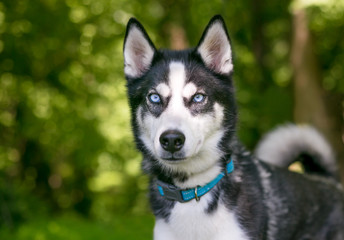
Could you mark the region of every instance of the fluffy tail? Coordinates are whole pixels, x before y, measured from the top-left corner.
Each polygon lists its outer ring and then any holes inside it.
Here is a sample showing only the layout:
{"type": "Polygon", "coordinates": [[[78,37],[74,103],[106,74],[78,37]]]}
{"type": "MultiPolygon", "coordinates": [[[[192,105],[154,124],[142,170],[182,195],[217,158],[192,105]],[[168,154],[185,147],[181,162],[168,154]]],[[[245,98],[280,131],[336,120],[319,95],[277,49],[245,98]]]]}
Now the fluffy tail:
{"type": "Polygon", "coordinates": [[[255,151],[256,156],[263,161],[280,167],[287,167],[294,162],[299,161],[302,163],[304,169],[307,173],[333,177],[337,179],[338,176],[336,162],[334,154],[331,148],[322,135],[313,128],[306,126],[298,126],[289,124],[279,127],[268,134],[259,142],[255,151]]]}

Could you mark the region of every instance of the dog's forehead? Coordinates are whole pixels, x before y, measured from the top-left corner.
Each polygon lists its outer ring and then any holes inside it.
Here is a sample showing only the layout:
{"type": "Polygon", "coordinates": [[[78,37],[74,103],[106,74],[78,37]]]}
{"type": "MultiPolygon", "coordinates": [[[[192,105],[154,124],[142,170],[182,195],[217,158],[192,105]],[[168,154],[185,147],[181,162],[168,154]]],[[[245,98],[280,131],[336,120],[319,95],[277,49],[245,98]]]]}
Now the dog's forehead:
{"type": "Polygon", "coordinates": [[[185,62],[179,61],[171,61],[166,67],[165,81],[158,83],[155,89],[158,93],[164,97],[175,95],[182,95],[180,96],[188,98],[193,95],[197,91],[197,87],[194,83],[190,81],[190,77],[191,73],[186,66],[185,62]]]}
{"type": "Polygon", "coordinates": [[[183,88],[184,88],[186,83],[186,79],[187,75],[186,74],[186,70],[185,65],[181,62],[171,62],[169,65],[169,69],[168,80],[169,86],[173,93],[174,92],[181,92],[183,88]]]}

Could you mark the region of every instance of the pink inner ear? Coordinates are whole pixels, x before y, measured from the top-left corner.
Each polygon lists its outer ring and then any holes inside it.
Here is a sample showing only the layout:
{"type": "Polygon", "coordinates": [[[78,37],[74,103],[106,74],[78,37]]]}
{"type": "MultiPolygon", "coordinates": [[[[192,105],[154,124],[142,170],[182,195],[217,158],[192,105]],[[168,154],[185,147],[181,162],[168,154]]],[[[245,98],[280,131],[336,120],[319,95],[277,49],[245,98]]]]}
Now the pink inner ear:
{"type": "Polygon", "coordinates": [[[148,36],[142,31],[144,30],[139,27],[134,25],[129,28],[129,32],[127,34],[124,50],[125,70],[126,75],[133,77],[138,77],[142,75],[150,66],[151,62],[153,58],[155,49],[150,43],[148,36]]]}
{"type": "Polygon", "coordinates": [[[145,66],[145,64],[147,56],[145,54],[145,46],[137,42],[137,46],[134,46],[133,49],[133,58],[135,63],[136,69],[137,67],[138,72],[142,73],[144,71],[149,67],[147,66],[145,66]]]}
{"type": "Polygon", "coordinates": [[[211,69],[219,73],[226,74],[232,72],[233,66],[231,60],[231,55],[232,55],[230,43],[229,38],[226,31],[224,23],[222,20],[217,20],[214,22],[210,21],[205,31],[203,39],[202,37],[197,50],[200,54],[205,64],[211,69]]]}
{"type": "Polygon", "coordinates": [[[223,55],[224,49],[222,49],[223,45],[222,41],[219,39],[214,38],[212,42],[208,45],[210,45],[209,50],[209,54],[211,61],[209,64],[210,65],[209,67],[217,71],[220,71],[221,69],[223,55]]]}

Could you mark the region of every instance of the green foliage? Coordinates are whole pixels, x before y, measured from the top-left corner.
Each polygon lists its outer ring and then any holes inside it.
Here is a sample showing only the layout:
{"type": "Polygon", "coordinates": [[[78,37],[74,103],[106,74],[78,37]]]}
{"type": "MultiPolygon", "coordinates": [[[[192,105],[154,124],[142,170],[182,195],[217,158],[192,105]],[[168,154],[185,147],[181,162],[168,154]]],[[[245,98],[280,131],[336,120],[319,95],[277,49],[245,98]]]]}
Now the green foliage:
{"type": "Polygon", "coordinates": [[[341,64],[344,60],[343,45],[344,47],[344,38],[338,33],[344,31],[344,21],[343,17],[344,11],[344,1],[335,1],[331,0],[326,2],[316,2],[308,7],[309,15],[311,19],[310,23],[310,27],[317,40],[316,43],[316,50],[321,60],[320,64],[322,65],[323,73],[323,85],[324,89],[338,93],[344,94],[344,72],[341,64]]]}
{"type": "MultiPolygon", "coordinates": [[[[149,211],[146,193],[148,180],[140,171],[140,155],[136,152],[130,128],[130,119],[123,73],[122,47],[126,23],[131,16],[137,17],[144,25],[158,47],[168,47],[171,42],[170,27],[177,26],[185,30],[188,45],[193,46],[197,44],[204,27],[212,16],[219,13],[225,17],[233,44],[235,64],[235,80],[240,111],[239,136],[248,147],[252,148],[261,134],[275,125],[292,119],[292,89],[290,84],[292,73],[289,64],[291,21],[289,1],[208,1],[156,0],[140,1],[118,0],[43,0],[34,2],[27,0],[3,0],[0,4],[0,188],[0,227],[13,228],[21,226],[16,233],[7,232],[12,237],[0,237],[2,239],[101,239],[130,239],[136,236],[135,228],[142,229],[142,239],[151,239],[152,219],[119,218],[122,224],[116,219],[120,214],[143,214],[149,211]],[[62,217],[55,220],[46,220],[55,212],[77,212],[85,216],[107,222],[107,226],[77,218],[62,217]],[[115,231],[111,224],[116,225],[115,231]]],[[[324,72],[324,89],[344,93],[343,70],[341,66],[344,57],[343,46],[344,6],[342,1],[332,1],[327,5],[308,5],[311,29],[316,38],[316,50],[321,58],[321,66],[324,72]]]]}
{"type": "MultiPolygon", "coordinates": [[[[101,218],[99,211],[95,206],[102,195],[107,195],[109,200],[115,195],[117,200],[110,204],[114,210],[123,212],[131,210],[137,199],[142,198],[142,190],[136,182],[140,179],[139,156],[134,150],[129,123],[129,113],[126,97],[122,69],[123,63],[121,50],[125,23],[130,16],[122,10],[129,6],[123,1],[41,1],[34,4],[24,1],[6,1],[0,4],[1,38],[0,113],[0,129],[1,133],[0,162],[1,181],[6,182],[15,179],[17,184],[22,185],[42,199],[48,202],[49,208],[55,211],[62,209],[73,209],[86,215],[91,214],[101,218]],[[120,202],[126,202],[131,198],[131,204],[119,205],[120,202]],[[125,194],[128,187],[133,191],[125,194]]],[[[22,215],[31,214],[23,210],[22,215]]]]}
{"type": "Polygon", "coordinates": [[[132,217],[124,216],[116,217],[113,221],[106,223],[99,222],[91,220],[86,220],[79,217],[68,215],[69,216],[64,216],[53,219],[43,219],[39,218],[34,221],[24,224],[15,232],[5,231],[0,232],[0,239],[25,240],[29,239],[36,240],[95,240],[93,239],[122,240],[133,239],[148,240],[152,239],[153,217],[144,215],[132,217]]]}

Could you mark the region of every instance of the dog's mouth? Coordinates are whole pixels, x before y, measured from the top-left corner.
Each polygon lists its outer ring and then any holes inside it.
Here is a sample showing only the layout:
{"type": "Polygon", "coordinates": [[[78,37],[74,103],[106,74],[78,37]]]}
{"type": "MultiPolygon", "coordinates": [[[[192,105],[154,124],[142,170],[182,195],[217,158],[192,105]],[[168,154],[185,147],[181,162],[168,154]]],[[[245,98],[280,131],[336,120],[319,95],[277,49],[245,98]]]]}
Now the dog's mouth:
{"type": "Polygon", "coordinates": [[[162,158],[162,160],[172,163],[174,163],[184,161],[187,159],[185,158],[179,158],[171,157],[169,158],[162,158]]]}
{"type": "Polygon", "coordinates": [[[173,153],[165,151],[163,151],[160,156],[161,159],[165,161],[172,162],[178,162],[186,160],[187,158],[184,153],[183,151],[173,152],[173,153]]]}

